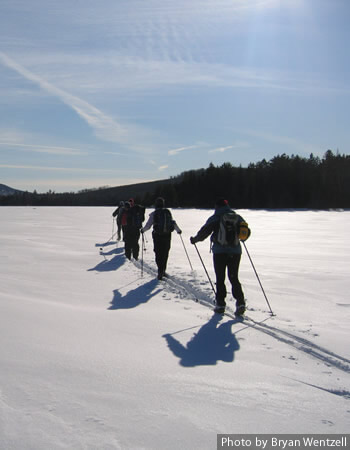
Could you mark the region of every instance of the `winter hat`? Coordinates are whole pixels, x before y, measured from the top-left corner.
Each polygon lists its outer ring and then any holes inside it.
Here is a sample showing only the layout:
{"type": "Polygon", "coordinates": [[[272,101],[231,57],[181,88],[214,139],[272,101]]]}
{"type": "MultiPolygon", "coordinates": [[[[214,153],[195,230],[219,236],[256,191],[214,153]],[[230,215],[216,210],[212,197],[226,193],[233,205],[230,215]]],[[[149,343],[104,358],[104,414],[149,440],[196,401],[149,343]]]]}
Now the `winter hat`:
{"type": "Polygon", "coordinates": [[[224,206],[228,206],[228,201],[223,197],[221,197],[217,199],[215,203],[215,208],[219,208],[224,206]]]}
{"type": "Polygon", "coordinates": [[[155,202],[155,208],[163,208],[165,204],[165,202],[164,198],[160,197],[158,197],[155,202]]]}

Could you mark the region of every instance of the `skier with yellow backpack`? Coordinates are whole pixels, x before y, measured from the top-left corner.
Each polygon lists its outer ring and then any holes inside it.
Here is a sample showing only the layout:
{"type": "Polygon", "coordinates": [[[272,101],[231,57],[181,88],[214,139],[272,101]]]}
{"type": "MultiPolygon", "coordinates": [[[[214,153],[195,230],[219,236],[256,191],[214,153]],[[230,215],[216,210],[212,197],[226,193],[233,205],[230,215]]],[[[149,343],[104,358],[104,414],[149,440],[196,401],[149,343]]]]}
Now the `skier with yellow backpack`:
{"type": "Polygon", "coordinates": [[[216,304],[215,311],[219,313],[224,313],[226,305],[225,298],[227,294],[225,283],[226,269],[232,288],[232,294],[236,301],[236,315],[243,315],[246,309],[246,303],[238,274],[242,251],[240,241],[245,241],[250,235],[250,230],[247,224],[243,218],[230,208],[227,200],[223,198],[219,198],[215,204],[215,212],[208,219],[195,236],[190,238],[191,244],[195,244],[200,241],[204,240],[211,235],[214,268],[216,277],[216,304]]]}

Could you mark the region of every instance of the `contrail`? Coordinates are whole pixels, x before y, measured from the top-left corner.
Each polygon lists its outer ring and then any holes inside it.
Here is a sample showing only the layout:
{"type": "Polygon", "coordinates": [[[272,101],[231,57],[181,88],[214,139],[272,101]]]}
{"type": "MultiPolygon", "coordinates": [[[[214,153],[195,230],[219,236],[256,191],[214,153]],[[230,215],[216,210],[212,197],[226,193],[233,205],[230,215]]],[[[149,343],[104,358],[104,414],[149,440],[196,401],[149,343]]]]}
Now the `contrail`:
{"type": "Polygon", "coordinates": [[[91,105],[87,102],[60,89],[22,66],[2,52],[0,52],[0,61],[7,67],[15,71],[26,79],[31,81],[50,94],[57,97],[65,104],[75,111],[94,131],[96,136],[104,140],[124,144],[126,143],[126,139],[128,132],[127,128],[118,123],[113,119],[105,114],[97,108],[91,105]]]}

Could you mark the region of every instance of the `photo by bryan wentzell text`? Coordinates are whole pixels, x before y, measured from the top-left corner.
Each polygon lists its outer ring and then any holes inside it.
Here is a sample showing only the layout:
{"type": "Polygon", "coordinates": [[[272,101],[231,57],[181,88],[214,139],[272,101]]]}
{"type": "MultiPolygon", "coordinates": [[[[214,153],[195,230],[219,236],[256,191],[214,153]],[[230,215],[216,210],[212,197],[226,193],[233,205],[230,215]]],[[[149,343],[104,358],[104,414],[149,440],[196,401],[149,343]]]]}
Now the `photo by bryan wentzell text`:
{"type": "Polygon", "coordinates": [[[345,434],[341,435],[337,434],[329,434],[325,435],[317,434],[314,435],[308,434],[303,435],[299,434],[274,435],[270,434],[262,434],[256,435],[248,434],[244,435],[228,434],[219,434],[217,437],[217,449],[228,449],[245,450],[249,449],[256,450],[275,450],[298,449],[327,449],[336,448],[344,450],[350,450],[350,434],[345,434]]]}

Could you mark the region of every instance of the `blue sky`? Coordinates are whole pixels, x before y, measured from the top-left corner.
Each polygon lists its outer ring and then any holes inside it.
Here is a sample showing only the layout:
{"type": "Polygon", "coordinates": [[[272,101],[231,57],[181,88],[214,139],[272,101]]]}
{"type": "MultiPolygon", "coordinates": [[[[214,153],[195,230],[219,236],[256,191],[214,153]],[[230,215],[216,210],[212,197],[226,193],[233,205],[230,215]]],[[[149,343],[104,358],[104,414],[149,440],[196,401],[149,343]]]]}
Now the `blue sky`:
{"type": "Polygon", "coordinates": [[[321,157],[328,148],[348,154],[350,139],[350,53],[348,47],[350,40],[350,0],[28,0],[0,0],[0,182],[18,189],[63,192],[103,186],[115,186],[175,176],[184,171],[228,162],[243,166],[284,153],[308,157],[310,153],[321,157]]]}

